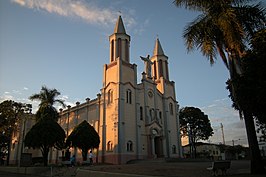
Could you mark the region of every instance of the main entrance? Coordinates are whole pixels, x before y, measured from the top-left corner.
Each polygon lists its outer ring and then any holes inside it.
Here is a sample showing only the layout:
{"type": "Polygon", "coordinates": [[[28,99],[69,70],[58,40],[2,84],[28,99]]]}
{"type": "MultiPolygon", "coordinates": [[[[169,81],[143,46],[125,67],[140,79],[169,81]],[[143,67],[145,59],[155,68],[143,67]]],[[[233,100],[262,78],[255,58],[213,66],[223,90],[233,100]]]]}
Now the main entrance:
{"type": "Polygon", "coordinates": [[[163,137],[159,136],[154,138],[155,154],[157,157],[158,158],[164,157],[163,152],[163,145],[162,138],[163,137]]]}

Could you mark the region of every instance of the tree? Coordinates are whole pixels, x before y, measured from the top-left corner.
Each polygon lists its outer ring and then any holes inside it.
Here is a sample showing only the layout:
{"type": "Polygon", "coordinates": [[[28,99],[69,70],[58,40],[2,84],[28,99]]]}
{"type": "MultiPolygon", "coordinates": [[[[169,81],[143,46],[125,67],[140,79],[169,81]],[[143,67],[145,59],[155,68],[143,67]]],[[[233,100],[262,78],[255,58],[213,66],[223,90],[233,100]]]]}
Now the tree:
{"type": "MultiPolygon", "coordinates": [[[[218,53],[229,71],[231,79],[238,75],[242,75],[242,70],[241,59],[245,56],[248,42],[257,30],[265,28],[266,21],[265,14],[265,10],[260,4],[252,5],[246,4],[252,1],[250,0],[229,0],[225,1],[207,0],[175,0],[174,3],[178,6],[183,6],[188,9],[203,12],[196,19],[188,25],[184,31],[184,37],[186,41],[187,49],[190,51],[195,48],[200,48],[201,51],[210,61],[212,65],[217,54],[218,53]]],[[[264,173],[265,172],[259,151],[258,144],[254,139],[256,139],[256,135],[254,123],[251,113],[243,108],[239,107],[242,111],[246,126],[247,134],[251,151],[251,173],[254,174],[264,173]]],[[[232,84],[232,94],[235,94],[235,86],[232,84]]]]}
{"type": "Polygon", "coordinates": [[[185,107],[180,110],[180,114],[179,118],[180,122],[181,136],[188,136],[191,149],[191,153],[193,157],[196,157],[196,142],[199,140],[208,140],[210,136],[214,135],[213,134],[213,130],[207,115],[204,114],[199,108],[191,107],[185,107]]]}
{"type": "Polygon", "coordinates": [[[39,108],[36,113],[36,120],[38,121],[42,119],[47,119],[45,118],[51,119],[55,121],[57,121],[59,117],[59,115],[56,109],[52,106],[43,106],[39,108]]]}
{"type": "MultiPolygon", "coordinates": [[[[266,29],[260,31],[255,34],[251,41],[251,49],[247,51],[246,55],[242,60],[243,74],[240,76],[236,76],[227,82],[227,87],[230,92],[230,96],[233,101],[233,107],[239,111],[243,116],[243,110],[248,111],[251,117],[256,117],[256,123],[258,128],[257,132],[261,132],[262,136],[261,138],[265,137],[266,123],[266,111],[264,105],[265,105],[266,93],[265,94],[266,86],[266,77],[265,79],[266,73],[266,29]],[[234,85],[234,90],[235,94],[232,93],[233,91],[232,85],[234,85]]],[[[250,140],[255,141],[256,140],[250,140]]]]}
{"type": "Polygon", "coordinates": [[[12,141],[12,134],[17,128],[19,122],[25,114],[30,113],[32,108],[31,104],[27,104],[16,102],[11,100],[7,100],[0,103],[0,132],[1,136],[0,143],[2,147],[1,149],[6,151],[8,152],[7,157],[7,166],[9,163],[9,157],[10,149],[10,144],[12,141]]]}
{"type": "Polygon", "coordinates": [[[266,92],[265,94],[266,86],[266,77],[265,79],[266,73],[266,29],[256,32],[252,39],[251,44],[251,48],[247,51],[246,55],[242,59],[242,64],[243,72],[241,76],[236,76],[230,79],[227,83],[233,103],[233,107],[240,111],[241,114],[243,110],[248,110],[258,121],[262,123],[266,123],[266,111],[264,105],[266,97],[266,92]],[[234,91],[234,95],[232,85],[234,85],[234,91]]]}
{"type": "Polygon", "coordinates": [[[47,166],[48,162],[48,157],[49,149],[53,147],[60,149],[64,148],[65,132],[57,122],[59,116],[57,110],[52,106],[57,102],[64,106],[64,101],[55,98],[61,94],[55,89],[49,89],[43,85],[39,94],[34,94],[28,98],[34,100],[40,100],[39,108],[36,114],[36,119],[37,123],[33,126],[27,134],[25,138],[25,146],[32,148],[40,148],[43,156],[44,166],[47,166]]]}
{"type": "Polygon", "coordinates": [[[55,89],[49,89],[45,86],[42,86],[40,93],[36,94],[34,94],[28,98],[31,100],[39,100],[40,102],[39,107],[43,107],[52,106],[56,103],[58,103],[62,105],[64,108],[65,106],[64,101],[60,99],[56,99],[56,97],[60,95],[61,93],[55,89]]]}
{"type": "Polygon", "coordinates": [[[30,130],[26,135],[25,140],[25,146],[35,149],[36,148],[40,149],[42,153],[43,158],[44,166],[47,166],[48,162],[48,157],[49,149],[53,147],[57,149],[61,149],[64,147],[65,133],[61,126],[58,123],[51,119],[47,118],[48,119],[42,119],[37,122],[30,130]]]}
{"type": "Polygon", "coordinates": [[[80,148],[82,151],[83,162],[84,161],[88,160],[87,159],[88,150],[90,149],[97,148],[99,147],[100,139],[98,134],[95,130],[88,122],[84,120],[84,121],[74,128],[74,129],[68,137],[66,142],[67,146],[76,147],[80,148]]]}

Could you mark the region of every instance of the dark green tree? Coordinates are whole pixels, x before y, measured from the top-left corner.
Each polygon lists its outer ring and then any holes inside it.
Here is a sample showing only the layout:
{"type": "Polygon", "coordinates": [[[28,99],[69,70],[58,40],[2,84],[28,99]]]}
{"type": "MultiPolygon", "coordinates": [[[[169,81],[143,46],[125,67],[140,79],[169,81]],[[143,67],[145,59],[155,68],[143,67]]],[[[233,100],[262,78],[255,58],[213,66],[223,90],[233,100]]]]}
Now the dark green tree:
{"type": "Polygon", "coordinates": [[[48,155],[50,148],[54,147],[58,149],[62,149],[64,147],[65,133],[61,126],[57,122],[59,116],[57,111],[53,105],[58,102],[63,106],[65,106],[62,100],[55,98],[61,94],[55,89],[48,89],[47,87],[43,86],[41,89],[40,93],[31,95],[28,99],[35,100],[40,100],[39,108],[36,114],[36,120],[37,122],[31,129],[27,134],[25,138],[25,146],[32,148],[39,148],[41,151],[43,156],[44,166],[47,166],[48,162],[48,155]]]}
{"type": "Polygon", "coordinates": [[[66,138],[65,133],[61,126],[56,122],[53,119],[47,118],[38,121],[30,130],[26,135],[25,140],[25,146],[35,149],[36,148],[40,149],[42,153],[43,158],[44,166],[48,166],[48,157],[49,149],[53,147],[57,148],[58,149],[62,149],[64,146],[65,136],[66,138]]]}
{"type": "Polygon", "coordinates": [[[266,86],[266,28],[256,33],[250,44],[251,46],[250,50],[247,51],[246,55],[242,59],[242,68],[243,72],[241,76],[239,75],[232,78],[227,82],[230,93],[230,97],[232,98],[233,102],[233,107],[240,111],[243,115],[243,110],[246,110],[252,114],[258,121],[262,123],[266,123],[266,110],[264,106],[265,105],[266,93],[265,94],[266,86]],[[233,91],[232,85],[235,86],[233,91]]]}
{"type": "MultiPolygon", "coordinates": [[[[265,28],[266,21],[265,14],[265,9],[259,4],[251,5],[252,0],[228,0],[224,1],[210,0],[175,0],[174,2],[178,7],[183,6],[188,9],[197,11],[201,13],[198,17],[185,28],[183,36],[186,41],[187,49],[190,51],[195,48],[200,49],[203,55],[207,57],[213,65],[217,54],[219,54],[230,73],[230,78],[233,78],[238,75],[241,75],[243,71],[241,59],[245,56],[248,47],[247,45],[254,34],[257,30],[265,28]]],[[[247,110],[239,107],[242,111],[245,122],[249,144],[251,151],[251,173],[254,174],[265,173],[257,142],[251,140],[256,139],[256,133],[252,114],[247,110]]],[[[235,94],[235,87],[232,83],[232,94],[235,94]]]]}
{"type": "Polygon", "coordinates": [[[2,147],[1,150],[9,152],[8,153],[7,156],[7,166],[9,163],[9,159],[10,145],[12,140],[12,136],[13,132],[17,130],[18,125],[21,119],[25,117],[25,115],[31,112],[31,110],[32,106],[30,104],[26,104],[17,102],[11,100],[7,100],[0,103],[0,133],[2,137],[0,140],[0,144],[5,147],[2,147]]]}
{"type": "Polygon", "coordinates": [[[49,119],[53,119],[51,120],[57,121],[59,117],[59,115],[56,109],[52,106],[42,106],[41,108],[40,106],[36,113],[36,120],[38,121],[42,119],[48,118],[49,119]]]}
{"type": "MultiPolygon", "coordinates": [[[[251,48],[247,52],[246,56],[242,58],[242,62],[243,74],[240,76],[236,76],[230,79],[227,83],[227,87],[230,92],[230,96],[233,101],[233,107],[239,111],[242,117],[244,111],[249,112],[251,117],[255,117],[258,129],[258,132],[262,133],[262,138],[265,137],[266,131],[266,110],[264,106],[265,105],[266,93],[265,94],[266,86],[266,29],[260,31],[255,34],[251,41],[251,48]],[[234,85],[234,88],[231,86],[234,85]]],[[[250,141],[256,141],[256,138],[249,140],[250,141]]]]}
{"type": "Polygon", "coordinates": [[[191,107],[185,107],[180,110],[180,117],[179,115],[180,124],[181,136],[188,136],[191,150],[191,154],[195,159],[196,155],[196,142],[199,140],[208,140],[210,136],[214,135],[213,134],[213,130],[211,126],[210,121],[208,118],[208,116],[203,113],[199,108],[191,107]]]}
{"type": "Polygon", "coordinates": [[[80,148],[82,151],[83,162],[84,161],[88,160],[87,159],[88,150],[90,149],[97,148],[99,147],[100,139],[98,134],[95,130],[88,122],[84,120],[85,121],[81,122],[78,126],[77,125],[68,137],[66,142],[67,146],[80,148]]]}

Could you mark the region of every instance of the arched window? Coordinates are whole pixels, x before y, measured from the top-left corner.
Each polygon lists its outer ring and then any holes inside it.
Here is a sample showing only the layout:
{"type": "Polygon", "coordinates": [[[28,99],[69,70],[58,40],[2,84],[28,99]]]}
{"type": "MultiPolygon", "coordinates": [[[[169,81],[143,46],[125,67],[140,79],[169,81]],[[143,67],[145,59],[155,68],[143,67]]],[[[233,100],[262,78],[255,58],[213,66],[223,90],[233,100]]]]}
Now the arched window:
{"type": "Polygon", "coordinates": [[[162,112],[160,110],[159,115],[160,122],[162,125],[162,112]]]}
{"type": "Polygon", "coordinates": [[[154,64],[154,78],[157,79],[157,67],[156,69],[157,65],[156,67],[157,64],[155,60],[153,66],[154,64]]]}
{"type": "Polygon", "coordinates": [[[144,107],[140,106],[140,120],[143,120],[143,108],[144,107]]]}
{"type": "Polygon", "coordinates": [[[129,140],[127,143],[127,150],[128,152],[132,152],[133,150],[133,142],[129,140]]]}
{"type": "Polygon", "coordinates": [[[172,147],[172,153],[175,154],[176,154],[176,146],[174,144],[172,147]]]}
{"type": "Polygon", "coordinates": [[[111,62],[115,61],[114,60],[114,40],[112,40],[111,43],[111,62]]]}
{"type": "Polygon", "coordinates": [[[125,61],[129,62],[129,43],[127,39],[125,41],[126,45],[125,46],[125,61]]]}
{"type": "Polygon", "coordinates": [[[107,104],[111,104],[113,101],[113,91],[111,90],[109,90],[107,94],[107,104]]]}
{"type": "Polygon", "coordinates": [[[107,146],[107,151],[113,151],[113,145],[111,141],[108,141],[107,146]]]}
{"type": "Polygon", "coordinates": [[[162,60],[159,60],[159,78],[163,76],[163,71],[162,60]]]}
{"type": "Polygon", "coordinates": [[[166,71],[165,69],[166,73],[166,79],[169,80],[169,76],[168,65],[167,61],[165,61],[165,67],[166,71]]]}
{"type": "Polygon", "coordinates": [[[154,109],[152,109],[154,108],[150,109],[150,114],[151,120],[154,120],[155,116],[154,113],[154,109]]]}
{"type": "Polygon", "coordinates": [[[126,93],[126,103],[127,103],[131,104],[132,102],[132,93],[130,89],[128,89],[126,93]]]}
{"type": "Polygon", "coordinates": [[[121,60],[122,47],[122,43],[121,38],[118,38],[118,58],[119,56],[121,60]]]}
{"type": "Polygon", "coordinates": [[[173,104],[171,102],[169,105],[170,114],[173,115],[173,104]]]}

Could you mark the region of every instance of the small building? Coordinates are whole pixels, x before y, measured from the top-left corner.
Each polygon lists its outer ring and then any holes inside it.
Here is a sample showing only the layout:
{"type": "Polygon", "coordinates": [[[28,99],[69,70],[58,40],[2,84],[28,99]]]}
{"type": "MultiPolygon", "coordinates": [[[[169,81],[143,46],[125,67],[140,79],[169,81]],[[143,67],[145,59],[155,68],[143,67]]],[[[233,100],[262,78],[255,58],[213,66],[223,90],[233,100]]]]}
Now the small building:
{"type": "MultiPolygon", "coordinates": [[[[221,160],[222,158],[222,152],[221,154],[220,146],[215,144],[205,143],[201,142],[197,142],[196,145],[196,158],[200,158],[214,160],[221,160]]],[[[190,145],[192,144],[188,144],[184,146],[183,147],[183,153],[184,157],[188,158],[191,157],[192,152],[191,151],[190,145]]]]}
{"type": "Polygon", "coordinates": [[[266,142],[264,141],[260,141],[259,143],[259,147],[261,154],[261,156],[265,158],[266,156],[266,142]]]}

